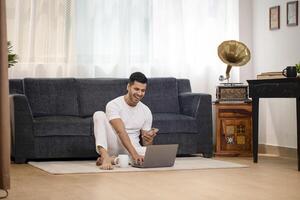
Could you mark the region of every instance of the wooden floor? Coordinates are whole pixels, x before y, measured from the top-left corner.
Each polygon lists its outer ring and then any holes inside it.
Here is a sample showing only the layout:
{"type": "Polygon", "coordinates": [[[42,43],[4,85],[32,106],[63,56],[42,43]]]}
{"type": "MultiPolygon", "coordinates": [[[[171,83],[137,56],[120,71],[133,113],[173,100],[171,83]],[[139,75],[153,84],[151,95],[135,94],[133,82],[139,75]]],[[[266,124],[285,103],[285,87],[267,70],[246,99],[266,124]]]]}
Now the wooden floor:
{"type": "Polygon", "coordinates": [[[97,200],[95,199],[124,200],[128,199],[132,200],[139,199],[143,200],[152,199],[162,200],[173,199],[179,199],[228,200],[247,200],[245,199],[258,200],[274,199],[283,200],[300,200],[300,172],[297,171],[296,159],[280,158],[276,157],[260,156],[258,164],[254,164],[251,158],[222,158],[218,157],[215,159],[225,160],[248,165],[248,168],[228,169],[214,169],[204,170],[148,172],[114,173],[63,175],[52,175],[25,164],[21,165],[12,164],[11,169],[11,188],[7,199],[14,200],[97,200]]]}

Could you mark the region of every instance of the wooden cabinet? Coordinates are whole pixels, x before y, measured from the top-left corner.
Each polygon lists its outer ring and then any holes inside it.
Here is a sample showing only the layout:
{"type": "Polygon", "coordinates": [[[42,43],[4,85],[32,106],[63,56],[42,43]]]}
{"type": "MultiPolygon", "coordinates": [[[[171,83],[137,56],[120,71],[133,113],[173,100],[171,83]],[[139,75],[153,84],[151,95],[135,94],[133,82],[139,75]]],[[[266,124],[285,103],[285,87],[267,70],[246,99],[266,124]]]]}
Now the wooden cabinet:
{"type": "Polygon", "coordinates": [[[252,156],[252,103],[215,103],[216,123],[216,155],[239,156],[252,156]]]}

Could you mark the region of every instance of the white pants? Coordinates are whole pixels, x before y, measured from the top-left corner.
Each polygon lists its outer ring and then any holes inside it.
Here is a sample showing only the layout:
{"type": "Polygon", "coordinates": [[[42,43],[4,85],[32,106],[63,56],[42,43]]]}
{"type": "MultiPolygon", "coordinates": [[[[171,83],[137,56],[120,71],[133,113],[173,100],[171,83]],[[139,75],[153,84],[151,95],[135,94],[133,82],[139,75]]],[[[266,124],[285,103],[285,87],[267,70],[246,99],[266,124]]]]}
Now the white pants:
{"type": "MultiPolygon", "coordinates": [[[[107,150],[108,154],[111,156],[117,156],[120,154],[127,154],[129,155],[127,150],[124,147],[117,134],[113,128],[112,127],[107,118],[105,113],[102,111],[96,111],[93,116],[94,128],[94,132],[96,148],[97,153],[100,154],[97,147],[100,146],[107,150]]],[[[146,147],[138,146],[134,146],[136,150],[139,155],[145,155],[145,153],[146,147]]]]}

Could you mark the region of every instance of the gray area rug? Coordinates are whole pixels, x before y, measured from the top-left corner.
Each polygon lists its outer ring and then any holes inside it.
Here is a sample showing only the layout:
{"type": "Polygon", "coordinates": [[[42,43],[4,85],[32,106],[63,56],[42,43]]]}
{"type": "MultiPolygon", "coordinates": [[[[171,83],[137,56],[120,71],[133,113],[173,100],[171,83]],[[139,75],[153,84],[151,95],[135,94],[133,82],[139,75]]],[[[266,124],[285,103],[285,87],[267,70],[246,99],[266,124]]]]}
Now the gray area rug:
{"type": "Polygon", "coordinates": [[[135,168],[130,166],[127,168],[122,168],[115,166],[113,170],[102,170],[95,165],[95,161],[59,161],[37,162],[29,162],[29,164],[51,174],[63,174],[86,173],[105,173],[128,172],[135,172],[156,171],[160,171],[183,170],[198,170],[203,169],[238,168],[247,167],[249,166],[234,163],[230,162],[204,158],[200,157],[190,157],[188,158],[177,158],[173,167],[157,168],[149,168],[145,169],[135,168]]]}

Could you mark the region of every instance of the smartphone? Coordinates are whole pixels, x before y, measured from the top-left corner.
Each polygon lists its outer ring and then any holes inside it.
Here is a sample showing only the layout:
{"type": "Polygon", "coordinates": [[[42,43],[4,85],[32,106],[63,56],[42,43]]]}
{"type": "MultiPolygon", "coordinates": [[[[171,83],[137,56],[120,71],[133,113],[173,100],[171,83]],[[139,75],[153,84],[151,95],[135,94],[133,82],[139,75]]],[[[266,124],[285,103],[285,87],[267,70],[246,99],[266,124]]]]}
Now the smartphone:
{"type": "Polygon", "coordinates": [[[156,133],[160,130],[157,128],[152,128],[150,129],[156,133]]]}

